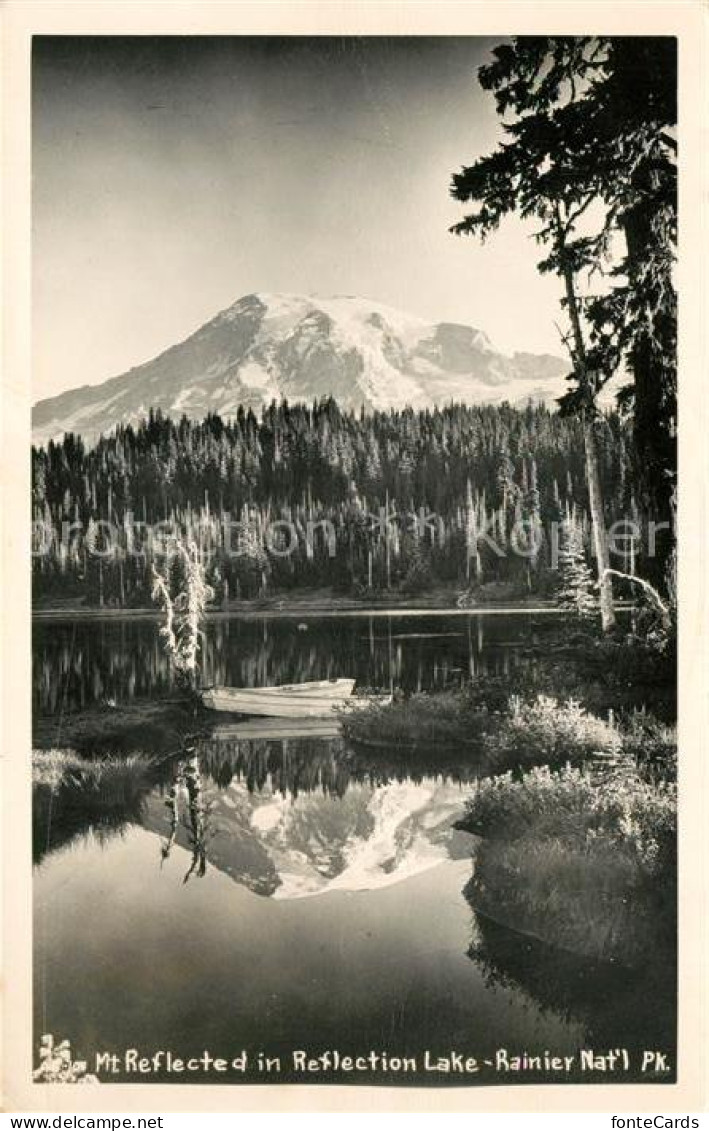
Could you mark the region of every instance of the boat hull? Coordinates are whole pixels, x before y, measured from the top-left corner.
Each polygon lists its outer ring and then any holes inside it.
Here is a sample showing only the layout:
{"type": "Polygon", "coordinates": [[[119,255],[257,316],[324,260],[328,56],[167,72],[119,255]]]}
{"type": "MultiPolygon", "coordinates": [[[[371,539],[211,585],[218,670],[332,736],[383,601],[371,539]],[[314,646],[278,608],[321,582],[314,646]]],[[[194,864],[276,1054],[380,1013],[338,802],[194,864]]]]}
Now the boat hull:
{"type": "Polygon", "coordinates": [[[210,737],[220,741],[234,741],[244,739],[261,739],[272,740],[296,738],[334,738],[340,733],[342,719],[351,713],[372,706],[381,706],[391,703],[392,699],[390,695],[383,694],[349,698],[343,703],[338,703],[337,710],[331,710],[322,715],[302,716],[293,717],[278,715],[243,719],[216,724],[211,732],[210,737]]]}

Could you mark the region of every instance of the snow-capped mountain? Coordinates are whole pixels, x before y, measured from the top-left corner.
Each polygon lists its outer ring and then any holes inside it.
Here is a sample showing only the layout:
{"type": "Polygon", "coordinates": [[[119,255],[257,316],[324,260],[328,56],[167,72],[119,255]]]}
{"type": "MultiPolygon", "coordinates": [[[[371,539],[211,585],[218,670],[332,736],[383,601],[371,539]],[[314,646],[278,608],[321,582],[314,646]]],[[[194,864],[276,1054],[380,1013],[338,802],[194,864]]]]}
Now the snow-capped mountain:
{"type": "Polygon", "coordinates": [[[562,393],[568,364],[555,356],[518,353],[509,357],[495,350],[484,333],[469,326],[445,322],[433,324],[366,299],[344,296],[325,298],[263,293],[244,296],[180,343],[151,360],[99,385],[85,386],[37,403],[33,411],[33,438],[39,444],[73,430],[90,442],[119,424],[136,423],[155,407],[172,416],[204,417],[210,410],[228,418],[240,405],[257,409],[273,400],[306,401],[332,395],[344,408],[430,407],[455,401],[468,403],[554,399],[562,393]]]}

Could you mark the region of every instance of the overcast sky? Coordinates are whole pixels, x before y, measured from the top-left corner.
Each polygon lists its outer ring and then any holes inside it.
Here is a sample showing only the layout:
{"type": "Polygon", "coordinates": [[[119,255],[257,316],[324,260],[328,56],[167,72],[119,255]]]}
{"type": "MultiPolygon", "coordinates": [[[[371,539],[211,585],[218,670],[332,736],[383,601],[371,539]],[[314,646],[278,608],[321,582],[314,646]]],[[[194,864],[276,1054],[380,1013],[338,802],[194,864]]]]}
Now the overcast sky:
{"type": "Polygon", "coordinates": [[[561,352],[553,321],[558,317],[558,283],[535,272],[538,250],[520,221],[511,218],[486,245],[447,232],[464,210],[448,197],[452,172],[494,147],[501,133],[492,98],[477,85],[476,72],[494,42],[475,38],[363,39],[40,38],[33,43],[33,160],[34,400],[113,376],[176,343],[242,295],[256,291],[363,295],[429,319],[465,322],[486,331],[500,349],[561,352]]]}

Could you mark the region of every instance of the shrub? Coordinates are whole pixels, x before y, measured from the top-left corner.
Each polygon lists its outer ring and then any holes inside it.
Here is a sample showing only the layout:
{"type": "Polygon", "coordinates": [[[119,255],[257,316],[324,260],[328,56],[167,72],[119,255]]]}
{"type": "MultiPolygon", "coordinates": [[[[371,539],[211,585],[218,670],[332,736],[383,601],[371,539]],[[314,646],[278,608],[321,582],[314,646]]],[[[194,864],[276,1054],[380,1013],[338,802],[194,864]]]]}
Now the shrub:
{"type": "Polygon", "coordinates": [[[465,816],[459,825],[468,831],[492,840],[513,840],[526,836],[533,828],[539,832],[543,827],[547,834],[564,833],[571,835],[578,829],[580,820],[593,804],[595,787],[589,774],[570,767],[555,775],[547,767],[536,767],[515,781],[511,772],[481,780],[467,805],[465,816]]]}
{"type": "Polygon", "coordinates": [[[674,864],[676,837],[676,787],[669,783],[654,785],[631,773],[601,785],[589,772],[569,766],[554,774],[547,766],[534,768],[515,781],[510,773],[480,781],[468,803],[461,827],[488,839],[511,842],[533,836],[539,841],[557,839],[582,852],[600,851],[612,846],[622,851],[636,867],[649,875],[664,871],[674,864]]]}
{"type": "Polygon", "coordinates": [[[559,767],[567,763],[579,766],[599,756],[616,757],[621,753],[621,740],[614,728],[604,721],[590,714],[574,699],[560,705],[554,698],[539,695],[532,703],[515,698],[511,701],[509,714],[495,731],[485,737],[485,751],[492,768],[502,770],[530,767],[543,764],[559,767]]]}

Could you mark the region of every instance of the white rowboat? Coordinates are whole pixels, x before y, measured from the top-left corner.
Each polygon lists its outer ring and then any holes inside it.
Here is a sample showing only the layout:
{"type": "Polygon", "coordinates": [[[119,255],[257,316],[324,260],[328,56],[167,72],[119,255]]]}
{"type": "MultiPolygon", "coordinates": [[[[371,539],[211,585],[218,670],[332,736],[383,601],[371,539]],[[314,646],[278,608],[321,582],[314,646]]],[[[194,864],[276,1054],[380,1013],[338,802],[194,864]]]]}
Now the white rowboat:
{"type": "Polygon", "coordinates": [[[279,740],[297,738],[334,738],[340,734],[342,719],[350,713],[371,706],[381,706],[391,703],[392,699],[391,695],[376,694],[359,697],[350,697],[342,707],[321,716],[297,717],[257,717],[216,725],[210,733],[209,739],[218,741],[261,740],[279,740]]]}
{"type": "Polygon", "coordinates": [[[236,688],[222,687],[205,690],[201,696],[204,706],[212,710],[242,714],[284,718],[297,718],[320,717],[329,715],[349,701],[355,685],[355,679],[341,679],[333,681],[326,681],[258,688],[236,688]]]}

